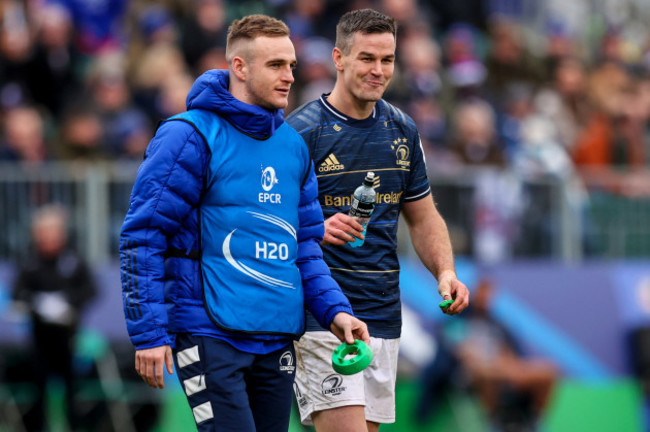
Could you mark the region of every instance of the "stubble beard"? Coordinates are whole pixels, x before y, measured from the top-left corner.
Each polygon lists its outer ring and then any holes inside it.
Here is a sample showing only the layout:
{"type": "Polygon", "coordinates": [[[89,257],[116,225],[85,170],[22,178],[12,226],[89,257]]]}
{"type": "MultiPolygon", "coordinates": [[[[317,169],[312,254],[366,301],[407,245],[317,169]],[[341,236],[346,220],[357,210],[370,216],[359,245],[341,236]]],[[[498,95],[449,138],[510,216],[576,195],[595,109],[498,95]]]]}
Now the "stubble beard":
{"type": "MultiPolygon", "coordinates": [[[[275,106],[274,102],[270,100],[265,99],[256,89],[253,83],[247,82],[247,90],[254,104],[263,108],[271,111],[285,108],[288,102],[285,100],[281,107],[275,106]]],[[[271,99],[274,92],[273,90],[270,90],[270,95],[269,99],[271,99]]]]}

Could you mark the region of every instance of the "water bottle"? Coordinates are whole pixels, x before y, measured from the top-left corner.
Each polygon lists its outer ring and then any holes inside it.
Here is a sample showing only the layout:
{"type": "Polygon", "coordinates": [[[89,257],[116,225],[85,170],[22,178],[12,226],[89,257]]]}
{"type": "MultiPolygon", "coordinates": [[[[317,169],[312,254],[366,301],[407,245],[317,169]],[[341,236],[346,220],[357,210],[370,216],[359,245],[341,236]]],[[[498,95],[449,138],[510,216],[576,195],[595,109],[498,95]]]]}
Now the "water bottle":
{"type": "MultiPolygon", "coordinates": [[[[367,226],[374,209],[376,200],[376,193],[373,187],[375,174],[372,172],[368,172],[362,184],[354,192],[349,215],[356,218],[358,222],[362,225],[363,229],[362,233],[365,236],[367,230],[367,226]]],[[[364,244],[364,240],[356,238],[354,241],[349,243],[351,247],[358,247],[364,244]]]]}

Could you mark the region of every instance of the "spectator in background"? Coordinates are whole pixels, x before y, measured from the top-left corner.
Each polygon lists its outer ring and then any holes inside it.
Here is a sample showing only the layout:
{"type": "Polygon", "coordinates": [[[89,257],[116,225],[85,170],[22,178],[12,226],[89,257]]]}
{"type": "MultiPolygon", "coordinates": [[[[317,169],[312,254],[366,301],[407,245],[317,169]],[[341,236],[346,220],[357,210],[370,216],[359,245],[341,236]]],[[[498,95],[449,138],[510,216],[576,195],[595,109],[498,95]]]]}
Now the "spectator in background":
{"type": "MultiPolygon", "coordinates": [[[[428,31],[422,28],[423,22],[416,23],[410,23],[411,27],[401,38],[397,38],[397,49],[405,54],[396,59],[395,70],[390,86],[386,90],[385,99],[401,109],[405,110],[411,116],[417,116],[416,105],[425,109],[427,113],[422,116],[425,123],[417,123],[422,127],[429,119],[435,122],[431,129],[435,129],[440,124],[430,117],[438,108],[443,83],[441,78],[440,51],[439,47],[428,31]]],[[[430,142],[422,142],[426,146],[430,142]]]]}
{"type": "MultiPolygon", "coordinates": [[[[153,125],[170,115],[161,105],[161,95],[168,80],[176,80],[179,75],[189,74],[190,69],[181,50],[182,34],[175,17],[165,4],[150,3],[134,8],[134,15],[133,40],[129,47],[126,69],[126,83],[129,84],[134,103],[146,114],[153,125]]],[[[180,90],[188,90],[185,85],[180,90]]]]}
{"type": "Polygon", "coordinates": [[[485,279],[480,280],[474,294],[474,301],[467,315],[460,318],[466,322],[465,336],[455,348],[455,352],[492,420],[501,425],[514,420],[509,416],[518,416],[522,414],[516,405],[520,403],[528,403],[530,418],[518,420],[530,423],[534,426],[543,414],[552,394],[558,372],[555,366],[547,359],[526,357],[519,342],[510,331],[491,315],[491,306],[495,293],[492,281],[485,279]]]}
{"type": "Polygon", "coordinates": [[[478,32],[473,28],[465,24],[460,23],[451,27],[448,32],[444,35],[442,43],[443,51],[443,86],[440,101],[446,115],[450,117],[456,105],[464,101],[483,97],[485,92],[484,84],[487,74],[479,49],[480,39],[478,32]]]}
{"type": "MultiPolygon", "coordinates": [[[[307,38],[319,36],[331,32],[331,28],[335,23],[330,22],[327,16],[323,16],[326,10],[326,0],[291,0],[291,7],[287,11],[285,17],[287,24],[292,30],[292,39],[296,45],[296,49],[300,51],[302,42],[307,38]]],[[[333,37],[333,34],[328,35],[333,37]]]]}
{"type": "Polygon", "coordinates": [[[193,78],[188,74],[182,73],[171,75],[164,80],[160,89],[160,92],[156,101],[156,110],[162,118],[164,118],[186,111],[186,98],[193,84],[193,78]]]}
{"type": "Polygon", "coordinates": [[[588,197],[582,181],[578,175],[570,155],[558,139],[558,126],[543,115],[534,112],[521,122],[519,140],[510,164],[511,170],[521,182],[523,196],[521,198],[527,205],[518,205],[519,217],[512,221],[519,225],[515,242],[515,253],[519,255],[532,256],[550,256],[552,252],[552,241],[555,224],[549,221],[552,216],[548,209],[550,197],[547,192],[542,192],[536,185],[536,180],[541,178],[558,180],[563,186],[559,190],[568,208],[565,223],[570,224],[564,238],[569,239],[576,244],[589,241],[586,228],[591,227],[587,211],[588,197]],[[585,227],[582,231],[579,227],[585,227]]]}
{"type": "Polygon", "coordinates": [[[175,45],[161,44],[149,48],[143,54],[133,65],[130,81],[132,85],[134,100],[146,112],[153,125],[170,115],[161,104],[161,95],[167,83],[181,76],[188,77],[188,69],[182,53],[175,45]]]}
{"type": "Polygon", "coordinates": [[[31,163],[39,163],[45,161],[49,156],[45,141],[44,122],[40,112],[32,106],[19,106],[10,109],[4,114],[3,129],[3,136],[0,145],[0,161],[26,162],[31,163]]]}
{"type": "Polygon", "coordinates": [[[139,15],[138,20],[140,35],[145,48],[155,45],[162,44],[177,44],[179,40],[179,35],[178,26],[175,18],[170,11],[164,4],[153,3],[146,6],[139,15]]]}
{"type": "Polygon", "coordinates": [[[103,132],[101,120],[98,114],[91,107],[81,104],[72,107],[64,114],[61,127],[59,129],[59,137],[57,145],[58,155],[62,160],[95,161],[106,159],[107,154],[102,147],[102,142],[103,132]]]}
{"type": "Polygon", "coordinates": [[[434,22],[436,27],[440,29],[444,32],[456,24],[460,22],[466,23],[482,31],[487,30],[487,25],[486,18],[490,15],[488,11],[490,3],[483,0],[459,0],[455,1],[441,0],[426,0],[421,3],[430,4],[433,17],[432,22],[434,22]]]}
{"type": "Polygon", "coordinates": [[[297,89],[298,97],[297,105],[299,106],[318,97],[332,88],[334,84],[334,78],[335,72],[332,66],[331,59],[331,54],[333,45],[328,39],[317,37],[306,39],[302,42],[298,57],[300,60],[300,66],[297,71],[298,79],[303,85],[297,89]]]}
{"type": "Polygon", "coordinates": [[[635,163],[634,154],[625,142],[615,142],[614,131],[615,119],[620,117],[623,112],[624,95],[626,87],[630,85],[630,77],[622,65],[614,62],[604,62],[591,72],[588,84],[588,93],[592,109],[585,126],[577,137],[575,146],[572,151],[574,161],[579,166],[605,167],[614,166],[624,166],[635,163]]]}
{"type": "Polygon", "coordinates": [[[460,103],[453,115],[453,127],[451,145],[451,156],[445,165],[439,168],[448,170],[465,167],[480,168],[491,168],[477,170],[471,178],[474,185],[472,211],[466,213],[462,224],[465,229],[465,233],[471,241],[473,257],[483,262],[497,262],[512,256],[513,243],[517,235],[518,219],[522,204],[521,187],[519,181],[502,169],[507,167],[507,158],[496,133],[496,122],[494,112],[488,103],[478,98],[460,103]]]}
{"type": "Polygon", "coordinates": [[[28,430],[40,431],[45,429],[44,419],[47,418],[45,407],[45,398],[48,378],[59,375],[63,378],[65,385],[65,397],[68,423],[71,431],[76,429],[77,423],[74,401],[74,380],[73,359],[76,335],[84,307],[95,295],[96,289],[91,273],[81,257],[73,250],[68,247],[66,222],[68,218],[65,208],[51,204],[39,208],[34,214],[31,228],[34,250],[33,254],[20,268],[15,284],[13,298],[29,311],[32,323],[32,358],[34,369],[33,377],[38,390],[38,396],[34,411],[26,419],[28,430]]]}
{"type": "Polygon", "coordinates": [[[226,16],[226,8],[224,0],[195,0],[191,13],[181,24],[181,49],[188,65],[194,76],[198,76],[208,69],[222,69],[227,67],[224,56],[225,52],[224,42],[227,33],[226,16]]]}
{"type": "Polygon", "coordinates": [[[477,99],[464,102],[458,105],[453,116],[453,135],[451,143],[451,148],[459,163],[463,165],[505,167],[506,158],[502,149],[497,140],[495,115],[490,105],[484,101],[477,99]]]}
{"type": "Polygon", "coordinates": [[[527,83],[534,91],[544,82],[545,74],[543,64],[540,60],[529,53],[525,44],[524,33],[521,24],[507,18],[502,17],[493,20],[490,25],[489,38],[489,44],[490,48],[485,61],[487,72],[486,88],[488,100],[500,111],[499,103],[505,95],[506,87],[513,82],[527,83]]]}
{"type": "Polygon", "coordinates": [[[421,18],[428,18],[427,10],[418,6],[417,0],[379,0],[379,10],[387,15],[394,18],[398,25],[398,41],[403,32],[407,32],[411,25],[419,23],[421,18]]]}
{"type": "Polygon", "coordinates": [[[0,107],[6,108],[28,103],[30,94],[29,83],[29,63],[33,49],[30,31],[22,2],[10,0],[0,5],[0,60],[0,107]]]}
{"type": "Polygon", "coordinates": [[[460,102],[466,99],[481,96],[487,73],[486,68],[482,61],[481,56],[480,44],[481,40],[480,35],[473,27],[462,23],[457,23],[449,28],[443,39],[445,73],[449,88],[445,103],[448,112],[450,104],[460,102]]]}
{"type": "Polygon", "coordinates": [[[69,12],[73,19],[74,25],[74,38],[76,46],[83,54],[91,56],[104,52],[124,49],[125,38],[123,23],[127,4],[127,0],[95,0],[91,1],[81,0],[44,0],[48,3],[55,3],[64,6],[69,12]]]}
{"type": "Polygon", "coordinates": [[[565,24],[559,20],[550,19],[545,28],[545,45],[544,62],[546,65],[546,76],[545,81],[553,82],[556,78],[556,73],[561,62],[568,58],[573,58],[577,59],[579,54],[579,45],[575,33],[565,24]]]}
{"type": "Polygon", "coordinates": [[[432,408],[425,404],[435,404],[440,394],[451,384],[467,381],[471,389],[476,392],[495,431],[530,431],[535,430],[548,405],[558,376],[558,370],[552,362],[543,358],[528,357],[516,337],[492,315],[491,307],[495,292],[492,281],[483,277],[473,291],[472,304],[462,316],[452,321],[448,321],[440,333],[442,339],[439,357],[432,361],[437,370],[427,369],[424,376],[422,398],[417,410],[421,421],[432,408]]]}
{"type": "Polygon", "coordinates": [[[71,18],[67,10],[59,5],[47,4],[36,14],[36,37],[33,56],[29,65],[29,88],[32,99],[47,108],[55,119],[60,119],[66,105],[77,98],[81,91],[81,80],[80,71],[83,65],[83,58],[73,43],[72,36],[73,31],[71,18]]]}
{"type": "Polygon", "coordinates": [[[535,95],[533,103],[535,107],[535,111],[553,123],[557,131],[557,138],[559,142],[568,152],[572,152],[579,132],[585,125],[591,110],[587,94],[587,72],[585,64],[573,55],[556,59],[552,73],[552,78],[549,85],[541,90],[535,95]]]}
{"type": "Polygon", "coordinates": [[[637,171],[647,168],[645,134],[649,115],[642,107],[648,102],[642,102],[645,94],[638,92],[638,81],[619,63],[605,62],[592,72],[589,82],[589,94],[593,109],[584,127],[579,134],[572,152],[573,159],[588,187],[602,187],[613,192],[630,195],[649,194],[650,189],[647,185],[647,175],[637,176],[637,171]]]}
{"type": "Polygon", "coordinates": [[[443,86],[440,58],[440,48],[431,35],[423,31],[409,31],[401,40],[397,38],[398,48],[402,55],[398,57],[399,64],[389,87],[386,92],[385,99],[406,111],[413,119],[418,126],[423,149],[428,161],[438,162],[437,156],[443,145],[446,131],[446,123],[444,109],[441,105],[443,86]]]}
{"type": "Polygon", "coordinates": [[[97,57],[87,78],[90,99],[89,104],[101,123],[101,142],[98,150],[108,157],[115,159],[125,156],[130,157],[137,153],[142,156],[144,148],[127,148],[124,140],[132,132],[136,130],[148,130],[147,136],[152,133],[152,127],[148,125],[149,120],[145,112],[135,105],[132,99],[131,91],[125,77],[123,56],[116,53],[97,57]],[[125,134],[125,125],[129,133],[125,134]]]}
{"type": "Polygon", "coordinates": [[[442,85],[439,71],[440,69],[440,51],[438,45],[431,37],[421,34],[414,34],[409,37],[407,41],[400,45],[404,53],[401,62],[403,69],[401,73],[401,79],[405,82],[410,96],[418,98],[424,97],[432,99],[438,95],[441,90],[442,85]]]}
{"type": "Polygon", "coordinates": [[[512,161],[514,155],[517,151],[521,144],[522,138],[522,128],[525,121],[534,113],[533,96],[533,91],[529,84],[524,82],[511,82],[505,88],[502,102],[500,105],[502,109],[498,114],[497,126],[498,132],[498,138],[503,150],[504,155],[508,161],[512,161]]]}
{"type": "Polygon", "coordinates": [[[413,98],[411,102],[406,106],[406,110],[411,116],[415,122],[419,127],[420,136],[423,149],[426,160],[430,162],[430,168],[437,167],[442,163],[446,163],[448,152],[445,143],[445,135],[447,131],[447,125],[444,113],[439,105],[434,98],[430,97],[421,96],[413,98]]]}
{"type": "Polygon", "coordinates": [[[133,115],[121,116],[111,123],[112,130],[110,136],[119,148],[120,152],[114,155],[115,159],[121,160],[132,159],[130,160],[141,161],[147,146],[151,138],[153,131],[148,118],[142,113],[137,112],[133,115]]]}
{"type": "Polygon", "coordinates": [[[132,9],[131,24],[130,30],[132,34],[126,49],[128,53],[129,63],[135,62],[151,48],[158,46],[178,46],[180,36],[177,23],[175,18],[165,4],[153,3],[145,4],[141,3],[135,3],[132,9]]]}
{"type": "Polygon", "coordinates": [[[601,63],[605,63],[610,62],[624,64],[625,62],[625,50],[623,49],[625,42],[624,38],[622,34],[623,29],[615,25],[609,25],[600,40],[597,49],[597,55],[596,62],[601,63]]]}
{"type": "Polygon", "coordinates": [[[557,139],[557,127],[547,118],[538,114],[532,114],[522,121],[518,145],[513,154],[511,166],[522,178],[533,179],[549,175],[559,178],[566,182],[574,180],[575,169],[568,153],[557,139]]]}
{"type": "MultiPolygon", "coordinates": [[[[0,139],[0,162],[13,163],[19,166],[23,172],[36,172],[42,169],[45,162],[54,160],[54,154],[46,143],[45,124],[42,113],[33,106],[16,106],[7,110],[2,121],[3,133],[0,139]]],[[[20,202],[35,206],[51,201],[51,189],[45,179],[32,179],[25,182],[22,187],[6,187],[1,190],[4,195],[5,202],[13,204],[20,202]]],[[[22,226],[22,221],[15,221],[9,223],[22,226]]]]}

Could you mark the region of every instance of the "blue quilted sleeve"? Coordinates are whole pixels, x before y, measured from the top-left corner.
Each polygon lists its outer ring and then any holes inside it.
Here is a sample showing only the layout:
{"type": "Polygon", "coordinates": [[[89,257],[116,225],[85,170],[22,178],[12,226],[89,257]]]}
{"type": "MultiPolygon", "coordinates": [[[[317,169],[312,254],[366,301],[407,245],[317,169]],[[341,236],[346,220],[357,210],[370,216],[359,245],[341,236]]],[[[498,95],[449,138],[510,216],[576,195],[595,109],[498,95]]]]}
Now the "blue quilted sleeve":
{"type": "Polygon", "coordinates": [[[122,295],[127,328],[132,342],[137,349],[154,347],[171,343],[167,332],[168,322],[164,294],[165,275],[163,254],[167,249],[167,242],[180,228],[183,222],[200,200],[205,172],[209,153],[202,138],[191,125],[180,121],[167,121],[161,125],[148,147],[143,161],[139,169],[130,200],[130,206],[122,226],[120,242],[120,256],[122,295]]]}
{"type": "Polygon", "coordinates": [[[313,164],[310,163],[309,173],[301,189],[299,211],[298,254],[297,262],[302,278],[306,305],[321,326],[328,329],[335,315],[340,312],[346,312],[352,315],[352,307],[338,285],[331,276],[330,271],[323,259],[322,251],[319,244],[324,234],[324,224],[322,210],[318,201],[318,186],[313,164]]]}

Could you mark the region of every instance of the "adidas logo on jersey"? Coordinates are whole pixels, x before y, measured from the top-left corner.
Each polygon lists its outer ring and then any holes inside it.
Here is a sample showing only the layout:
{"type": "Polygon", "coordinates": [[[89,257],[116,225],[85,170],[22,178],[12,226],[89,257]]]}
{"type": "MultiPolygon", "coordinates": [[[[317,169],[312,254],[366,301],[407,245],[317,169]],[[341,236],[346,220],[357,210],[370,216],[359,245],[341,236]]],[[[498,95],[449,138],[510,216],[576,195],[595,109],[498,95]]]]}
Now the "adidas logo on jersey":
{"type": "Polygon", "coordinates": [[[332,152],[325,160],[324,162],[319,165],[318,170],[320,173],[334,171],[342,170],[345,168],[343,164],[341,164],[332,152]]]}

